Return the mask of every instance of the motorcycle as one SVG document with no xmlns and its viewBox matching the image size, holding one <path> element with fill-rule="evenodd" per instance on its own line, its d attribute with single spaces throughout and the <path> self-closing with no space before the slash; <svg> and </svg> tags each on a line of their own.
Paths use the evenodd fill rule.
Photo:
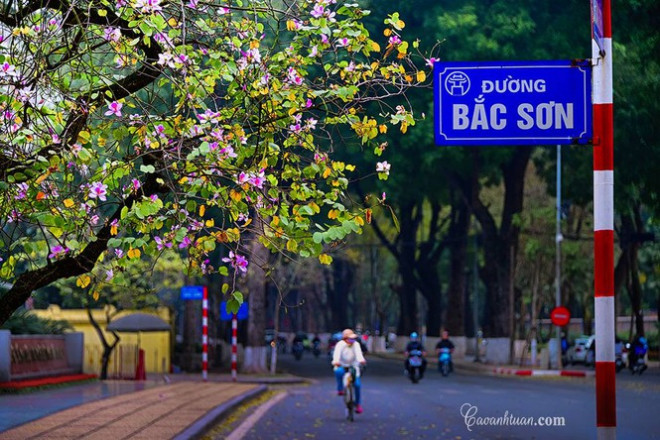
<svg viewBox="0 0 660 440">
<path fill-rule="evenodd" d="M 624 348 L 623 342 L 615 342 L 615 369 L 618 374 L 622 369 L 624 369 L 627 362 L 626 356 L 628 351 Z"/>
<path fill-rule="evenodd" d="M 647 368 L 645 361 L 645 356 L 648 349 L 646 343 L 646 341 L 643 337 L 640 343 L 632 345 L 630 344 L 626 344 L 626 349 L 627 347 L 629 353 L 628 357 L 629 361 L 629 367 L 633 375 L 636 373 L 642 374 Z"/>
<path fill-rule="evenodd" d="M 621 354 L 616 354 L 615 361 L 615 369 L 618 374 L 625 366 L 625 363 L 623 359 L 623 355 Z"/>
<path fill-rule="evenodd" d="M 639 356 L 636 360 L 630 367 L 631 370 L 633 375 L 637 373 L 641 375 L 647 368 L 645 361 L 643 356 Z"/>
<path fill-rule="evenodd" d="M 440 348 L 439 353 L 438 366 L 439 370 L 443 376 L 447 376 L 451 369 L 451 349 L 447 348 Z"/>
<path fill-rule="evenodd" d="M 321 355 L 320 341 L 314 341 L 313 344 L 312 348 L 312 352 L 315 357 L 319 357 L 320 353 Z"/>
<path fill-rule="evenodd" d="M 293 343 L 292 350 L 293 355 L 296 360 L 300 360 L 302 356 L 304 350 L 304 346 L 302 342 L 301 341 L 297 341 Z"/>
<path fill-rule="evenodd" d="M 423 357 L 423 353 L 419 350 L 412 350 L 408 356 L 408 367 L 406 373 L 410 379 L 414 384 L 418 383 L 422 376 Z"/>
</svg>

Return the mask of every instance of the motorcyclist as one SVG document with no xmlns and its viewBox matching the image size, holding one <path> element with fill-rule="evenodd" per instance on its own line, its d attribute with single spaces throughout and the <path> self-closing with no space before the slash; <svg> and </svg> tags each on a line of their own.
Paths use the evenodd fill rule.
<svg viewBox="0 0 660 440">
<path fill-rule="evenodd" d="M 366 360 L 363 355 L 361 347 L 359 343 L 357 343 L 358 337 L 352 329 L 348 328 L 342 331 L 342 339 L 335 346 L 332 360 L 337 386 L 337 395 L 344 395 L 343 384 L 343 376 L 347 367 L 356 366 L 356 378 L 354 383 L 355 393 L 355 401 L 356 405 L 355 410 L 356 414 L 360 414 L 364 411 L 361 405 L 361 389 L 360 370 L 359 365 L 366 365 Z"/>
<path fill-rule="evenodd" d="M 409 360 L 411 352 L 417 350 L 422 352 L 422 365 L 420 371 L 420 380 L 423 376 L 427 365 L 427 361 L 425 358 L 426 352 L 423 344 L 419 341 L 419 337 L 417 332 L 412 332 L 410 335 L 410 339 L 407 345 L 404 353 L 405 355 L 404 367 L 406 372 L 409 371 Z"/>
<path fill-rule="evenodd" d="M 443 330 L 441 339 L 436 345 L 436 355 L 439 356 L 441 349 L 446 348 L 450 349 L 450 353 L 453 353 L 455 347 L 449 338 L 449 333 L 447 330 Z M 453 363 L 451 360 L 449 364 L 450 368 L 450 371 L 453 371 Z"/>
<path fill-rule="evenodd" d="M 648 350 L 648 344 L 646 338 L 643 336 L 636 336 L 633 341 L 628 357 L 629 363 L 629 368 L 634 371 L 634 367 L 637 363 L 639 358 L 643 358 L 646 354 Z M 648 367 L 644 364 L 641 369 L 640 374 Z"/>
<path fill-rule="evenodd" d="M 318 335 L 319 334 L 315 334 L 313 339 L 312 340 L 312 346 L 313 354 L 317 357 L 320 353 L 321 341 Z"/>
</svg>

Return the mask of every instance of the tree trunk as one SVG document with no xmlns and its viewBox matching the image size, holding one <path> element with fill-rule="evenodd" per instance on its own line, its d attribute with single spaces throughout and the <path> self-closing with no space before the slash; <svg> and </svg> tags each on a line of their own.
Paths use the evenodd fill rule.
<svg viewBox="0 0 660 440">
<path fill-rule="evenodd" d="M 621 255 L 615 269 L 615 293 L 619 290 L 621 286 L 625 285 L 631 303 L 632 313 L 634 317 L 634 322 L 635 334 L 639 336 L 644 336 L 645 332 L 641 307 L 642 307 L 642 291 L 639 277 L 638 254 L 641 243 L 637 238 L 644 232 L 644 225 L 642 220 L 639 206 L 635 205 L 630 213 L 621 214 L 620 244 L 622 251 Z"/>
<path fill-rule="evenodd" d="M 349 262 L 341 258 L 337 257 L 333 261 L 332 267 L 329 271 L 325 271 L 326 292 L 328 300 L 328 304 L 332 311 L 332 315 L 333 331 L 340 330 L 350 326 L 348 313 L 349 305 L 349 299 L 348 292 L 352 285 L 355 274 L 353 268 Z"/>
<path fill-rule="evenodd" d="M 448 292 L 447 318 L 446 327 L 450 335 L 465 335 L 465 302 L 467 275 L 465 270 L 467 266 L 467 237 L 469 230 L 469 223 L 470 215 L 466 205 L 461 201 L 455 201 L 453 209 L 457 211 L 456 215 L 452 217 L 452 222 L 449 236 L 450 242 L 449 246 L 450 254 L 450 276 Z"/>
<path fill-rule="evenodd" d="M 113 331 L 111 332 L 115 339 L 112 345 L 108 343 L 100 326 L 94 319 L 91 309 L 87 307 L 87 314 L 91 324 L 94 328 L 100 340 L 103 347 L 103 350 L 101 362 L 101 369 L 99 377 L 100 380 L 106 380 L 108 377 L 108 367 L 111 355 L 113 351 L 116 347 L 120 340 L 119 336 Z"/>
<path fill-rule="evenodd" d="M 485 330 L 490 337 L 512 337 L 513 298 L 511 294 L 515 277 L 513 270 L 517 253 L 519 234 L 519 228 L 514 221 L 516 215 L 522 211 L 525 179 L 525 173 L 533 148 L 527 147 L 516 147 L 509 161 L 502 165 L 504 184 L 504 201 L 499 228 L 488 208 L 478 197 L 473 200 L 473 210 L 481 226 L 484 237 L 484 249 L 485 263 L 480 272 L 487 290 Z"/>
<path fill-rule="evenodd" d="M 250 246 L 250 264 L 247 281 L 247 300 L 249 305 L 247 343 L 245 350 L 245 356 L 242 371 L 248 373 L 264 373 L 268 371 L 266 366 L 267 348 L 264 343 L 266 322 L 266 276 L 263 268 L 268 264 L 269 251 L 253 236 Z M 255 215 L 254 225 L 260 236 L 263 232 L 263 227 L 261 219 Z"/>
</svg>

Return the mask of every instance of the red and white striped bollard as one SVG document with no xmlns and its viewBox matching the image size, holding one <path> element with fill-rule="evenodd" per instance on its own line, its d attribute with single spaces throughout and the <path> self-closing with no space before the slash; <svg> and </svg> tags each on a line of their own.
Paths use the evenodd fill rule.
<svg viewBox="0 0 660 440">
<path fill-rule="evenodd" d="M 202 312 L 202 371 L 203 381 L 208 381 L 208 290 L 206 286 L 203 287 Z"/>
<path fill-rule="evenodd" d="M 232 343 L 231 366 L 231 370 L 232 380 L 235 381 L 237 380 L 237 315 L 235 312 L 232 316 Z"/>
<path fill-rule="evenodd" d="M 594 140 L 593 155 L 594 207 L 594 278 L 596 354 L 596 414 L 597 436 L 599 440 L 616 438 L 615 337 L 614 272 L 614 191 L 613 128 L 612 55 L 611 10 L 611 0 L 592 0 L 592 7 L 602 7 L 602 17 L 597 17 L 592 13 L 593 100 L 593 136 Z M 595 19 L 600 21 L 602 40 L 597 42 L 593 31 Z"/>
</svg>

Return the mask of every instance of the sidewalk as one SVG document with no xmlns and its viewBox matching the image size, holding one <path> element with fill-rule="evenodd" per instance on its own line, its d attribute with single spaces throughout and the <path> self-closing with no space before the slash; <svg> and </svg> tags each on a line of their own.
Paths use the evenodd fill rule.
<svg viewBox="0 0 660 440">
<path fill-rule="evenodd" d="M 126 439 L 174 439 L 181 440 L 198 436 L 229 411 L 241 403 L 266 391 L 266 383 L 300 383 L 300 379 L 289 376 L 272 378 L 264 376 L 260 378 L 245 376 L 238 382 L 232 382 L 228 375 L 210 375 L 207 382 L 202 381 L 200 375 L 170 375 L 170 384 L 163 381 L 146 389 L 97 400 L 50 413 L 46 416 L 9 429 L 0 433 L 1 440 L 53 439 L 71 439 L 76 438 L 113 440 Z M 40 405 L 48 405 L 47 399 L 39 399 L 39 391 L 33 395 Z M 3 396 L 0 396 L 0 406 L 4 406 Z M 62 388 L 62 396 L 67 388 Z M 97 386 L 104 386 L 100 381 Z"/>
</svg>

